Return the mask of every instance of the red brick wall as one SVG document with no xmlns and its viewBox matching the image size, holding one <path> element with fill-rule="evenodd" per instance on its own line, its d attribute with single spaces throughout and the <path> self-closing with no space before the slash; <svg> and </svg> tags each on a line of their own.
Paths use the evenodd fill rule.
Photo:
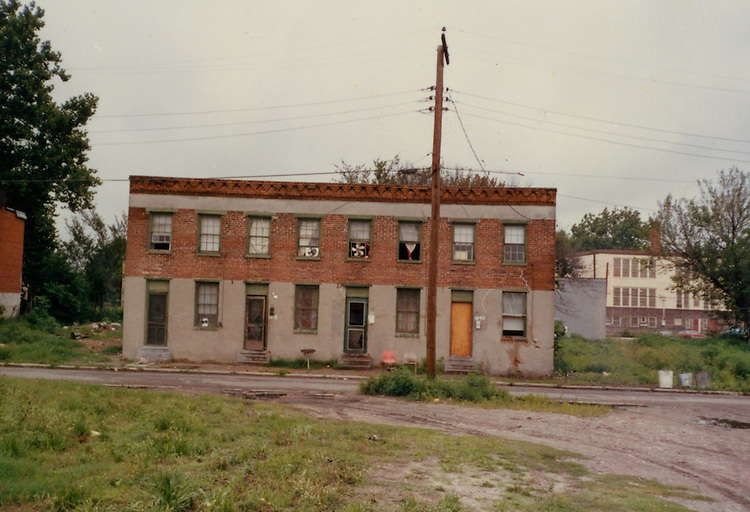
<svg viewBox="0 0 750 512">
<path fill-rule="evenodd" d="M 246 258 L 247 219 L 243 212 L 229 211 L 222 218 L 221 257 L 197 255 L 197 214 L 195 210 L 180 209 L 173 214 L 172 254 L 148 253 L 149 216 L 144 208 L 130 208 L 125 276 L 226 279 L 235 280 L 387 285 L 425 286 L 427 281 L 430 229 L 429 219 L 422 226 L 422 263 L 398 262 L 398 221 L 395 217 L 379 216 L 372 219 L 370 259 L 362 261 L 347 261 L 348 247 L 347 216 L 326 214 L 321 220 L 320 260 L 296 259 L 297 219 L 293 213 L 276 213 L 271 222 L 271 258 Z M 475 225 L 475 262 L 470 264 L 451 264 L 452 226 L 448 219 L 442 219 L 440 226 L 439 274 L 437 286 L 475 288 L 511 288 L 545 290 L 554 290 L 554 220 L 531 220 L 527 226 L 527 265 L 502 265 L 503 224 L 497 219 L 481 219 Z"/>
<path fill-rule="evenodd" d="M 0 292 L 5 293 L 20 293 L 21 289 L 22 262 L 23 260 L 23 244 L 25 221 L 16 216 L 15 212 L 9 211 L 5 208 L 0 208 Z"/>
</svg>

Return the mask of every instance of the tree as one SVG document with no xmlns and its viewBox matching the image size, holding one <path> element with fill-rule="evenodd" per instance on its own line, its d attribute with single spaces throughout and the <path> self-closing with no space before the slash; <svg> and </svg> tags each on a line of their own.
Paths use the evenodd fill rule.
<svg viewBox="0 0 750 512">
<path fill-rule="evenodd" d="M 575 248 L 580 251 L 613 249 L 622 250 L 645 250 L 649 243 L 649 223 L 642 221 L 638 211 L 625 207 L 621 209 L 615 208 L 611 210 L 607 208 L 597 215 L 587 213 L 580 222 L 571 227 L 572 242 Z"/>
<path fill-rule="evenodd" d="M 371 168 L 364 165 L 353 166 L 343 161 L 335 167 L 340 176 L 340 182 L 345 183 L 385 184 L 421 186 L 431 186 L 431 170 L 427 168 L 415 168 L 410 165 L 401 163 L 400 158 L 397 154 L 390 160 L 375 159 Z M 441 170 L 441 185 L 467 188 L 490 187 L 502 187 L 505 183 L 493 177 L 487 173 L 465 172 L 458 170 Z"/>
<path fill-rule="evenodd" d="M 58 105 L 52 97 L 55 80 L 67 81 L 69 77 L 61 66 L 61 54 L 52 50 L 49 42 L 40 40 L 37 33 L 44 25 L 43 19 L 44 11 L 32 3 L 25 7 L 17 0 L 0 0 L 0 189 L 7 198 L 7 204 L 27 213 L 24 253 L 24 279 L 32 296 L 46 293 L 57 276 L 59 262 L 53 256 L 58 245 L 54 220 L 56 205 L 62 204 L 74 212 L 92 205 L 94 187 L 101 182 L 87 165 L 86 153 L 90 148 L 85 126 L 95 111 L 98 99 L 89 93 L 73 97 Z"/>
<path fill-rule="evenodd" d="M 575 256 L 575 251 L 572 240 L 568 234 L 563 230 L 557 230 L 555 236 L 555 280 L 556 284 L 560 284 L 560 279 L 569 278 L 575 278 L 579 277 L 581 266 L 578 259 Z"/>
<path fill-rule="evenodd" d="M 711 299 L 716 299 L 728 309 L 728 320 L 736 325 L 750 328 L 750 174 L 734 167 L 727 171 L 720 171 L 717 182 L 706 180 L 699 181 L 700 197 L 696 199 L 676 199 L 669 195 L 659 206 L 658 218 L 661 235 L 662 250 L 669 255 L 677 271 L 675 285 L 679 289 Z"/>
<path fill-rule="evenodd" d="M 71 265 L 82 277 L 85 284 L 86 300 L 95 315 L 101 315 L 105 304 L 119 305 L 123 272 L 123 265 L 125 254 L 127 221 L 124 214 L 115 220 L 113 224 L 107 226 L 98 213 L 93 210 L 86 210 L 66 223 L 71 239 L 63 245 Z"/>
</svg>

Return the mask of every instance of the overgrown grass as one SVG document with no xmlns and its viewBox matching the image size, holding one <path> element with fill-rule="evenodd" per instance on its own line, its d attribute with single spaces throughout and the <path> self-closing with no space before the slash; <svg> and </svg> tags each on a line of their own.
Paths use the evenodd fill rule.
<svg viewBox="0 0 750 512">
<path fill-rule="evenodd" d="M 20 318 L 6 319 L 0 320 L 0 363 L 5 362 L 45 363 L 54 365 L 73 362 L 86 363 L 107 361 L 106 358 L 92 351 L 79 341 L 71 338 L 71 330 L 62 328 L 51 316 L 43 312 L 35 312 Z M 121 335 L 121 331 L 112 332 L 107 331 L 100 334 L 104 338 Z"/>
<path fill-rule="evenodd" d="M 307 369 L 308 362 L 304 359 L 271 359 L 266 366 L 272 367 L 294 369 Z M 328 368 L 335 369 L 339 368 L 337 360 L 321 361 L 311 359 L 309 362 L 309 369 L 319 369 Z"/>
<path fill-rule="evenodd" d="M 706 372 L 710 374 L 712 389 L 750 391 L 750 354 L 744 341 L 732 337 L 678 338 L 656 334 L 650 334 L 632 338 L 588 340 L 576 335 L 559 340 L 555 358 L 556 372 L 571 382 L 653 386 L 658 384 L 658 370 L 673 370 L 675 374 L 683 372 Z"/>
<path fill-rule="evenodd" d="M 640 480 L 637 487 L 625 478 L 588 474 L 573 454 L 534 444 L 483 437 L 448 436 L 429 429 L 400 428 L 339 421 L 317 421 L 280 406 L 213 396 L 188 396 L 60 382 L 34 381 L 1 377 L 0 390 L 0 507 L 28 511 L 144 511 L 148 510 L 249 511 L 454 511 L 473 510 L 467 503 L 475 489 L 449 487 L 455 476 L 481 474 L 481 488 L 492 487 L 497 510 L 686 510 L 661 498 L 681 491 Z M 405 480 L 384 482 L 376 478 L 377 468 L 412 466 L 415 473 Z M 554 491 L 537 483 L 545 475 L 566 481 L 566 492 Z M 418 475 L 443 476 L 446 485 L 437 487 Z"/>
<path fill-rule="evenodd" d="M 506 390 L 499 388 L 494 381 L 481 374 L 470 374 L 461 378 L 438 377 L 433 379 L 416 375 L 405 369 L 398 369 L 369 379 L 360 383 L 360 391 L 365 394 L 393 396 L 424 401 L 452 401 L 508 408 L 555 412 L 587 417 L 607 414 L 609 407 L 564 403 L 540 395 L 511 396 Z"/>
</svg>

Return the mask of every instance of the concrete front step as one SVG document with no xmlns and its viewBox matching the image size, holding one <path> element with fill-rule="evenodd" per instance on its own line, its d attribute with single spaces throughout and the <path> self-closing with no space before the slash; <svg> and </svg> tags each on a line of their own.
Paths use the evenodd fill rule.
<svg viewBox="0 0 750 512">
<path fill-rule="evenodd" d="M 342 353 L 338 360 L 339 366 L 350 368 L 363 369 L 370 369 L 372 366 L 372 356 L 368 354 L 356 353 Z"/>
<path fill-rule="evenodd" d="M 476 370 L 476 364 L 472 357 L 458 356 L 451 356 L 444 362 L 444 371 L 447 373 L 461 373 L 466 374 Z"/>
<path fill-rule="evenodd" d="M 146 361 L 150 363 L 155 363 L 169 361 L 172 359 L 171 350 L 165 346 L 148 346 L 148 345 L 140 348 L 136 355 L 136 361 Z"/>
<path fill-rule="evenodd" d="M 270 356 L 266 350 L 243 350 L 237 355 L 236 362 L 242 364 L 266 364 L 270 361 Z"/>
</svg>

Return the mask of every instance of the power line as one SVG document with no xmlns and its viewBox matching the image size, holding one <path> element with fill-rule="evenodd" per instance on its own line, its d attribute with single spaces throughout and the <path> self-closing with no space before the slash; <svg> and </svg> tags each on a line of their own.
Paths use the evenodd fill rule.
<svg viewBox="0 0 750 512">
<path fill-rule="evenodd" d="M 453 104 L 455 113 L 467 142 L 472 152 L 480 167 L 483 171 L 485 169 L 481 160 L 478 156 L 469 137 L 459 113 L 457 106 L 452 97 L 448 93 L 448 100 Z"/>
<path fill-rule="evenodd" d="M 88 133 L 108 133 L 131 132 L 156 131 L 163 131 L 188 129 L 211 128 L 233 126 L 239 126 L 253 124 L 261 124 L 290 121 L 323 117 L 328 117 L 356 113 L 398 107 L 409 105 L 415 102 L 404 102 L 402 103 L 394 104 L 350 110 L 300 116 L 261 120 L 241 121 L 225 123 L 218 123 L 194 125 L 186 125 L 162 127 L 142 128 L 126 128 L 106 130 L 92 130 Z"/>
<path fill-rule="evenodd" d="M 505 104 L 519 107 L 544 113 L 549 113 L 562 116 L 608 124 L 612 124 L 662 133 L 708 139 L 750 144 L 750 140 L 740 139 L 711 135 L 707 135 L 678 131 L 664 129 L 647 126 L 585 116 L 531 106 L 499 99 L 453 90 L 450 91 L 460 95 L 462 94 L 471 97 Z"/>
<path fill-rule="evenodd" d="M 297 108 L 326 105 L 349 102 L 377 99 L 418 92 L 418 90 L 409 90 L 383 94 L 366 96 L 316 102 L 280 105 L 227 109 L 221 109 L 198 111 L 176 112 L 148 113 L 126 114 L 118 114 L 98 115 L 97 118 L 121 118 L 144 117 L 164 117 L 177 116 L 200 115 L 226 113 L 246 112 L 268 110 L 291 108 Z"/>
<path fill-rule="evenodd" d="M 152 144 L 201 141 L 243 137 L 287 132 L 315 128 L 345 124 L 363 121 L 393 117 L 415 113 L 414 109 L 407 111 L 393 114 L 374 116 L 348 120 L 344 120 L 303 126 L 291 127 L 252 132 L 246 132 L 220 135 L 166 139 L 157 139 L 141 141 L 134 141 L 103 143 L 97 143 L 96 146 L 112 146 L 131 145 Z"/>
</svg>

